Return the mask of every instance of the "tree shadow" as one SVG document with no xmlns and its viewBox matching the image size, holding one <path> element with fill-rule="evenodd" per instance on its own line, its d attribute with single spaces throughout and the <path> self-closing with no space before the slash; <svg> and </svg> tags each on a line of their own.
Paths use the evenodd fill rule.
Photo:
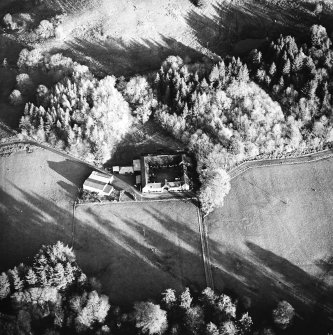
<svg viewBox="0 0 333 335">
<path fill-rule="evenodd" d="M 246 39 L 260 39 L 267 38 L 272 39 L 276 38 L 281 34 L 291 34 L 297 37 L 303 38 L 307 33 L 309 27 L 313 24 L 319 23 L 318 18 L 301 3 L 297 2 L 288 4 L 288 8 L 284 8 L 283 4 L 275 3 L 271 1 L 241 1 L 235 1 L 237 0 L 214 5 L 215 14 L 212 16 L 201 14 L 193 10 L 189 13 L 186 19 L 188 24 L 193 30 L 198 41 L 204 46 L 221 56 L 233 53 L 233 47 L 236 42 Z M 329 22 L 326 18 L 325 22 Z"/>
<path fill-rule="evenodd" d="M 132 208 L 130 215 L 125 209 L 123 214 L 118 205 L 113 205 L 105 212 L 101 207 L 97 209 L 95 207 L 86 209 L 79 220 L 76 220 L 76 235 L 75 246 L 78 256 L 82 261 L 83 270 L 92 275 L 99 275 L 105 290 L 110 295 L 111 301 L 126 307 L 137 300 L 154 299 L 159 299 L 162 291 L 171 286 L 179 292 L 187 286 L 198 292 L 205 286 L 203 266 L 200 250 L 200 239 L 197 231 L 194 237 L 194 231 L 187 226 L 180 224 L 171 217 L 156 210 L 149 210 L 143 209 L 135 212 L 136 204 L 122 208 Z M 87 253 L 98 255 L 98 259 L 88 259 Z M 142 221 L 136 217 L 144 213 Z M 196 251 L 187 250 L 184 246 Z M 90 236 L 85 240 L 83 236 Z M 93 241 L 99 241 L 98 245 Z"/>
<path fill-rule="evenodd" d="M 30 262 L 32 257 L 43 244 L 50 244 L 60 240 L 67 244 L 71 243 L 72 212 L 59 206 L 51 200 L 48 200 L 35 193 L 28 193 L 21 188 L 16 188 L 21 194 L 22 201 L 18 200 L 0 187 L 0 271 L 10 268 L 22 262 Z"/>
<path fill-rule="evenodd" d="M 153 121 L 149 119 L 145 124 L 134 127 L 131 132 L 127 133 L 117 146 L 110 160 L 104 164 L 105 166 L 120 165 L 133 165 L 133 159 L 138 158 L 144 154 L 169 153 L 176 153 L 185 150 L 185 146 Z"/>
<path fill-rule="evenodd" d="M 121 38 L 117 39 L 109 37 L 91 40 L 77 38 L 66 43 L 67 48 L 59 50 L 59 51 L 83 64 L 87 65 L 92 69 L 94 73 L 104 76 L 108 74 L 128 76 L 136 74 L 142 74 L 159 69 L 163 61 L 170 55 L 180 56 L 188 61 L 194 61 L 201 60 L 204 55 L 190 47 L 172 38 L 161 36 L 161 41 L 152 41 L 148 39 L 144 39 L 137 41 L 124 42 Z M 51 52 L 57 52 L 58 50 L 54 50 Z"/>
<path fill-rule="evenodd" d="M 73 185 L 69 183 L 67 183 L 63 181 L 58 181 L 57 184 L 61 186 L 67 193 L 71 195 L 77 193 L 79 187 L 83 185 L 77 186 Z"/>
<path fill-rule="evenodd" d="M 111 302 L 128 307 L 136 300 L 160 299 L 160 292 L 169 287 L 175 288 L 179 293 L 187 285 L 197 292 L 206 287 L 201 251 L 200 238 L 195 206 L 178 201 L 161 203 L 143 203 L 79 206 L 76 211 L 74 248 L 77 255 L 78 263 L 89 276 L 96 276 L 101 280 L 105 294 L 109 294 Z M 287 300 L 295 307 L 298 317 L 295 324 L 289 333 L 320 334 L 332 327 L 333 297 L 332 288 L 285 259 L 251 242 L 247 242 L 243 251 L 231 245 L 224 245 L 210 239 L 209 243 L 216 289 L 225 291 L 235 297 L 247 296 L 252 299 L 251 314 L 257 322 L 270 319 L 271 311 L 279 300 Z M 71 246 L 72 238 L 72 214 L 69 203 L 68 209 L 59 207 L 57 204 L 34 193 L 29 193 L 20 188 L 23 201 L 16 199 L 4 190 L 0 188 L 0 214 L 2 218 L 0 228 L 0 271 L 11 268 L 23 261 L 29 263 L 31 258 L 42 245 L 53 243 L 60 240 Z"/>
<path fill-rule="evenodd" d="M 271 319 L 271 312 L 279 300 L 286 300 L 292 304 L 298 316 L 295 324 L 289 334 L 301 333 L 306 334 L 325 334 L 333 325 L 333 299 L 333 288 L 307 273 L 287 260 L 251 242 L 246 243 L 249 252 L 236 250 L 231 246 L 218 245 L 210 240 L 211 253 L 214 265 L 213 270 L 214 280 L 218 289 L 232 292 L 238 296 L 249 297 L 252 302 L 250 313 L 257 322 Z"/>
<path fill-rule="evenodd" d="M 70 182 L 74 184 L 78 187 L 82 187 L 82 180 L 86 180 L 92 171 L 92 169 L 87 170 L 87 166 L 83 163 L 73 160 L 67 159 L 59 162 L 55 161 L 47 161 L 49 168 L 53 170 L 66 179 Z M 63 182 L 58 182 L 64 189 L 68 191 L 70 185 Z M 77 173 L 73 173 L 73 171 L 77 171 Z M 75 186 L 70 186 L 73 187 Z"/>
</svg>

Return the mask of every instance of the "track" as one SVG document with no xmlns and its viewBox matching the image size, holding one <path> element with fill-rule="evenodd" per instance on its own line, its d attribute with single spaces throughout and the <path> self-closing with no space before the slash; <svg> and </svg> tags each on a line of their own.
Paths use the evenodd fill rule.
<svg viewBox="0 0 333 335">
<path fill-rule="evenodd" d="M 199 227 L 200 237 L 201 241 L 202 253 L 206 283 L 206 286 L 211 288 L 214 289 L 214 285 L 211 266 L 210 255 L 209 251 L 208 238 L 207 227 L 206 227 L 204 219 L 199 207 L 197 207 L 197 211 Z"/>
</svg>

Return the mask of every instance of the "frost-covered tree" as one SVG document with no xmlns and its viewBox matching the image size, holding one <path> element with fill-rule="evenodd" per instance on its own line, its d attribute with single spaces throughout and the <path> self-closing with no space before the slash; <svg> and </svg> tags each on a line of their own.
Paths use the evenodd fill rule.
<svg viewBox="0 0 333 335">
<path fill-rule="evenodd" d="M 292 322 L 295 315 L 295 311 L 291 304 L 286 301 L 280 301 L 277 306 L 272 312 L 273 316 L 273 320 L 274 322 L 279 328 L 284 329 L 288 328 Z"/>
<path fill-rule="evenodd" d="M 166 330 L 167 324 L 167 315 L 166 311 L 162 310 L 159 305 L 154 304 L 150 302 L 139 302 L 134 305 L 134 316 L 136 327 L 141 330 L 142 333 L 146 333 L 150 335 L 155 334 L 162 334 Z"/>
</svg>

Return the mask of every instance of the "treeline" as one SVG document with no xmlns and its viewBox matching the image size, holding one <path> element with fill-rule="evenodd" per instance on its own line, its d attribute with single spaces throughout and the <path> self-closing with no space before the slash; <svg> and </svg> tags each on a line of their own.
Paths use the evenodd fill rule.
<svg viewBox="0 0 333 335">
<path fill-rule="evenodd" d="M 150 301 L 138 302 L 126 312 L 122 311 L 119 307 L 111 305 L 108 297 L 101 293 L 101 285 L 96 279 L 87 277 L 78 266 L 72 249 L 59 242 L 54 245 L 48 246 L 43 246 L 34 258 L 31 267 L 23 264 L 0 274 L 0 333 L 6 335 L 31 334 L 55 335 L 66 334 L 111 334 L 128 335 L 132 334 L 213 335 L 274 334 L 273 328 L 284 330 L 291 325 L 296 312 L 290 304 L 284 301 L 280 302 L 272 314 L 271 326 L 266 326 L 258 330 L 244 307 L 238 307 L 237 302 L 224 294 L 219 294 L 211 289 L 207 288 L 194 297 L 188 288 L 178 295 L 173 289 L 167 289 L 162 293 L 160 301 Z"/>
<path fill-rule="evenodd" d="M 50 69 L 55 75 L 63 78 L 49 89 L 44 85 L 37 86 L 36 100 L 25 105 L 24 114 L 20 122 L 21 132 L 41 141 L 45 141 L 76 156 L 83 158 L 90 162 L 102 163 L 109 159 L 115 146 L 132 125 L 133 119 L 130 107 L 121 94 L 115 87 L 117 81 L 113 76 L 108 76 L 100 80 L 96 79 L 85 66 L 81 66 L 64 57 L 49 57 L 53 65 Z M 19 59 L 19 64 L 21 68 L 41 67 L 45 72 L 45 59 L 43 58 L 38 62 L 31 56 L 31 52 L 22 52 Z"/>
<path fill-rule="evenodd" d="M 275 99 L 279 102 L 286 117 L 294 119 L 307 147 L 320 148 L 326 143 L 333 141 L 332 119 L 333 101 L 333 57 L 332 42 L 328 36 L 325 28 L 319 25 L 314 25 L 310 29 L 306 43 L 298 43 L 293 36 L 280 36 L 276 41 L 272 41 L 259 50 L 253 50 L 246 61 L 249 66 L 251 77 Z"/>
</svg>

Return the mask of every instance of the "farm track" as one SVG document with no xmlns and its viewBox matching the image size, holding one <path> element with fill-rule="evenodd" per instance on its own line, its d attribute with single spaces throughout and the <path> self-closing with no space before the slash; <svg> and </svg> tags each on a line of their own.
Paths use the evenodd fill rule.
<svg viewBox="0 0 333 335">
<path fill-rule="evenodd" d="M 206 286 L 211 288 L 214 289 L 213 275 L 212 274 L 211 263 L 209 250 L 208 239 L 208 234 L 206 225 L 202 214 L 199 207 L 197 207 L 197 211 L 199 227 L 200 237 L 202 250 L 202 254 L 204 269 L 206 282 Z"/>
</svg>

